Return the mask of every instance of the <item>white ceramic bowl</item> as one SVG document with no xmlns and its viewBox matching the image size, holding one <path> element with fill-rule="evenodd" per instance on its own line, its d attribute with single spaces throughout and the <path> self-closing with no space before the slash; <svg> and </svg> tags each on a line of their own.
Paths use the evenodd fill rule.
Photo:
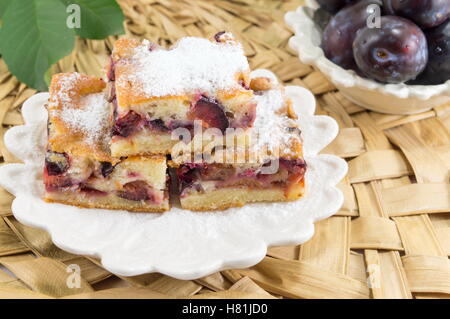
<svg viewBox="0 0 450 319">
<path fill-rule="evenodd" d="M 295 36 L 291 37 L 289 44 L 291 48 L 298 52 L 301 62 L 313 66 L 322 72 L 340 91 L 346 98 L 361 106 L 374 111 L 393 114 L 412 114 L 427 111 L 434 107 L 450 102 L 450 80 L 444 84 L 427 86 L 421 85 L 391 84 L 383 84 L 358 76 L 354 71 L 346 70 L 335 64 L 325 57 L 324 53 L 320 46 L 322 35 L 320 29 L 313 20 L 313 15 L 318 6 L 315 0 L 309 0 L 305 6 L 301 6 L 295 11 L 288 12 L 285 16 L 285 22 L 295 31 Z"/>
</svg>

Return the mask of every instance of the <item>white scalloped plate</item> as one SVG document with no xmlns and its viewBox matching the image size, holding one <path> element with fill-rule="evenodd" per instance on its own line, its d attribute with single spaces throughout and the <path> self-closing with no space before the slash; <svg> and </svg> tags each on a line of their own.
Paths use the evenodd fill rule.
<svg viewBox="0 0 450 319">
<path fill-rule="evenodd" d="M 347 163 L 334 155 L 317 155 L 320 150 L 330 143 L 338 133 L 338 126 L 334 120 L 325 116 L 314 116 L 315 104 L 314 96 L 304 88 L 291 86 L 286 88 L 287 94 L 293 99 L 304 137 L 304 150 L 308 168 L 306 178 L 307 192 L 303 199 L 288 203 L 251 204 L 241 208 L 234 208 L 221 212 L 199 213 L 173 208 L 168 212 L 161 214 L 130 213 L 126 211 L 111 211 L 99 209 L 84 209 L 61 204 L 46 203 L 40 197 L 43 192 L 42 169 L 46 139 L 46 125 L 47 115 L 44 105 L 48 98 L 48 93 L 39 93 L 27 100 L 22 109 L 25 125 L 11 128 L 5 135 L 5 144 L 12 153 L 25 163 L 0 166 L 0 185 L 16 196 L 12 205 L 13 214 L 23 224 L 44 229 L 49 232 L 56 246 L 73 253 L 98 257 L 106 269 L 118 275 L 129 276 L 153 272 L 159 272 L 179 279 L 192 280 L 224 269 L 245 268 L 257 263 L 265 256 L 268 246 L 302 244 L 314 234 L 314 222 L 328 217 L 337 211 L 343 203 L 343 195 L 335 186 L 347 173 Z M 267 71 L 257 70 L 270 76 Z"/>
</svg>

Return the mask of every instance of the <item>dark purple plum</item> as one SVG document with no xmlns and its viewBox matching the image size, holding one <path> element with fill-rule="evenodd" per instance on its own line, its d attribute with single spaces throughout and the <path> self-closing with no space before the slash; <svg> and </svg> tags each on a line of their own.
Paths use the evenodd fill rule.
<svg viewBox="0 0 450 319">
<path fill-rule="evenodd" d="M 69 157 L 64 153 L 60 153 L 49 151 L 47 151 L 45 158 L 45 165 L 43 177 L 45 187 L 47 191 L 53 191 L 62 188 L 68 187 L 72 185 L 73 181 L 64 173 L 69 169 L 70 165 Z"/>
<path fill-rule="evenodd" d="M 213 128 L 217 128 L 224 132 L 229 126 L 229 121 L 222 107 L 218 102 L 213 99 L 203 96 L 202 96 L 190 110 L 190 117 L 195 120 L 201 120 L 204 127 Z"/>
<path fill-rule="evenodd" d="M 441 84 L 450 79 L 450 18 L 446 22 L 433 29 L 428 30 L 425 34 L 427 38 L 429 55 L 429 60 L 426 68 L 412 84 L 433 85 Z"/>
<path fill-rule="evenodd" d="M 113 128 L 113 135 L 119 136 L 126 137 L 130 136 L 136 129 L 142 119 L 140 115 L 133 111 L 129 111 L 126 115 L 122 117 L 117 119 L 115 124 Z"/>
<path fill-rule="evenodd" d="M 164 132 L 168 132 L 169 130 L 169 129 L 165 124 L 163 120 L 159 119 L 154 119 L 156 120 L 151 120 L 149 123 L 150 127 L 158 131 Z"/>
<path fill-rule="evenodd" d="M 383 83 L 399 83 L 408 81 L 414 79 L 425 69 L 428 59 L 428 53 L 427 42 L 424 34 L 420 28 L 409 20 L 395 16 L 383 16 L 381 19 L 381 28 L 366 28 L 359 30 L 355 39 L 353 46 L 354 57 L 359 68 L 365 76 Z"/>
<path fill-rule="evenodd" d="M 383 8 L 382 6 L 383 15 L 396 15 L 394 10 L 392 6 L 392 0 L 383 0 Z"/>
<path fill-rule="evenodd" d="M 345 6 L 351 3 L 357 1 L 355 0 L 318 0 L 319 5 L 325 10 L 332 13 L 335 13 Z"/>
<path fill-rule="evenodd" d="M 313 20 L 315 24 L 319 27 L 323 34 L 323 31 L 326 27 L 333 16 L 333 14 L 321 8 L 319 8 L 313 12 Z"/>
<path fill-rule="evenodd" d="M 101 166 L 101 172 L 102 176 L 106 178 L 107 177 L 111 174 L 114 169 L 114 167 L 111 162 L 100 162 Z"/>
<path fill-rule="evenodd" d="M 123 185 L 123 190 L 118 192 L 117 195 L 118 196 L 122 198 L 135 201 L 147 200 L 152 199 L 150 186 L 145 182 L 143 181 L 133 181 Z"/>
<path fill-rule="evenodd" d="M 365 27 L 367 20 L 372 14 L 368 8 L 369 5 L 374 4 L 382 5 L 381 0 L 361 0 L 340 10 L 330 21 L 323 33 L 322 46 L 323 49 L 327 58 L 338 65 L 346 69 L 357 69 L 354 59 L 352 45 L 358 30 Z"/>
<path fill-rule="evenodd" d="M 389 15 L 398 15 L 409 19 L 417 23 L 420 27 L 425 29 L 437 26 L 442 23 L 448 18 L 450 17 L 450 0 L 383 0 L 384 4 L 384 11 Z"/>
<path fill-rule="evenodd" d="M 45 159 L 45 167 L 48 175 L 51 176 L 55 176 L 60 175 L 66 172 L 68 169 L 70 165 L 69 164 L 68 156 L 64 153 L 59 153 L 55 152 L 47 151 Z"/>
</svg>

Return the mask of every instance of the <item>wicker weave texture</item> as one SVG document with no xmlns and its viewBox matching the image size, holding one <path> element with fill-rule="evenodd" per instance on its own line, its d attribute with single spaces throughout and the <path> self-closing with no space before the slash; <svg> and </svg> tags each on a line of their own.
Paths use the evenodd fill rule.
<svg viewBox="0 0 450 319">
<path fill-rule="evenodd" d="M 316 233 L 310 241 L 300 246 L 271 248 L 263 261 L 250 269 L 223 271 L 195 281 L 180 281 L 157 273 L 128 278 L 117 277 L 104 270 L 96 259 L 73 255 L 55 247 L 46 232 L 21 225 L 11 214 L 11 195 L 0 188 L 0 262 L 7 271 L 0 270 L 0 298 L 41 298 L 45 297 L 88 298 L 446 298 L 450 297 L 450 144 L 450 105 L 443 105 L 427 112 L 410 116 L 385 115 L 367 111 L 345 99 L 322 74 L 303 64 L 287 46 L 287 41 L 292 34 L 283 21 L 284 14 L 302 4 L 301 0 L 274 1 L 270 0 L 120 0 L 120 4 L 126 15 L 126 36 L 149 39 L 165 46 L 186 35 L 208 37 L 223 29 L 233 32 L 243 44 L 252 68 L 268 68 L 287 84 L 304 86 L 316 94 L 319 114 L 329 115 L 336 119 L 341 129 L 338 137 L 324 152 L 338 155 L 349 160 L 349 174 L 339 185 L 345 194 L 345 203 L 337 215 L 316 224 Z M 21 103 L 36 92 L 22 84 L 8 72 L 6 65 L 0 59 L 0 150 L 4 163 L 17 161 L 3 145 L 3 135 L 9 126 L 23 124 L 20 111 Z M 116 36 L 103 40 L 78 40 L 75 51 L 52 68 L 53 72 L 74 71 L 101 76 Z M 81 270 L 81 280 L 72 289 L 73 274 L 67 272 L 68 268 Z"/>
</svg>

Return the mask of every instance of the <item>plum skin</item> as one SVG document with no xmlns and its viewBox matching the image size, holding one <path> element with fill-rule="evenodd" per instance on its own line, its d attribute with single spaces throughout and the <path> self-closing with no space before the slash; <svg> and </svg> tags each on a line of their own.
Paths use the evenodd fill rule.
<svg viewBox="0 0 450 319">
<path fill-rule="evenodd" d="M 202 95 L 198 101 L 193 105 L 189 113 L 188 117 L 197 120 L 201 120 L 203 125 L 207 127 L 219 128 L 223 133 L 227 127 L 228 128 L 230 123 L 222 107 L 219 102 L 212 98 L 207 97 Z"/>
<path fill-rule="evenodd" d="M 433 29 L 428 30 L 425 34 L 427 38 L 429 50 L 429 60 L 426 68 L 425 69 L 412 84 L 432 85 L 436 85 L 444 83 L 450 79 L 450 18 L 446 22 Z"/>
<path fill-rule="evenodd" d="M 406 19 L 395 16 L 383 16 L 381 19 L 381 28 L 365 28 L 358 31 L 353 46 L 353 51 L 356 63 L 363 74 L 369 78 L 376 80 L 383 83 L 402 83 L 416 78 L 426 67 L 428 60 L 428 51 L 427 42 L 424 34 L 418 26 Z"/>
<path fill-rule="evenodd" d="M 118 118 L 116 121 L 115 125 L 113 127 L 113 135 L 119 135 L 117 136 L 127 137 L 134 133 L 134 132 L 141 121 L 142 119 L 140 115 L 133 111 L 130 111 L 122 117 Z"/>
<path fill-rule="evenodd" d="M 381 0 L 361 0 L 340 10 L 330 21 L 323 33 L 322 46 L 326 57 L 334 63 L 345 69 L 357 69 L 353 55 L 352 45 L 358 30 L 366 26 L 367 18 L 371 15 L 367 11 L 367 7 L 372 4 L 382 5 Z"/>
<path fill-rule="evenodd" d="M 152 199 L 151 193 L 150 191 L 150 187 L 146 182 L 139 180 L 131 182 L 130 182 L 124 185 L 123 186 L 123 190 L 117 192 L 117 196 L 128 200 L 137 201 L 148 200 Z"/>
<path fill-rule="evenodd" d="M 397 15 L 411 20 L 424 29 L 435 27 L 446 21 L 446 19 L 450 17 L 450 1 L 446 0 L 383 0 L 384 4 L 383 3 L 384 10 L 387 15 Z"/>
<path fill-rule="evenodd" d="M 45 158 L 45 165 L 47 173 L 50 176 L 55 176 L 64 174 L 69 168 L 70 164 L 68 155 L 65 153 L 61 153 L 49 151 L 47 151 Z"/>
<path fill-rule="evenodd" d="M 356 0 L 317 0 L 318 4 L 325 10 L 329 12 L 334 13 L 338 11 L 343 7 L 355 1 Z"/>
</svg>

